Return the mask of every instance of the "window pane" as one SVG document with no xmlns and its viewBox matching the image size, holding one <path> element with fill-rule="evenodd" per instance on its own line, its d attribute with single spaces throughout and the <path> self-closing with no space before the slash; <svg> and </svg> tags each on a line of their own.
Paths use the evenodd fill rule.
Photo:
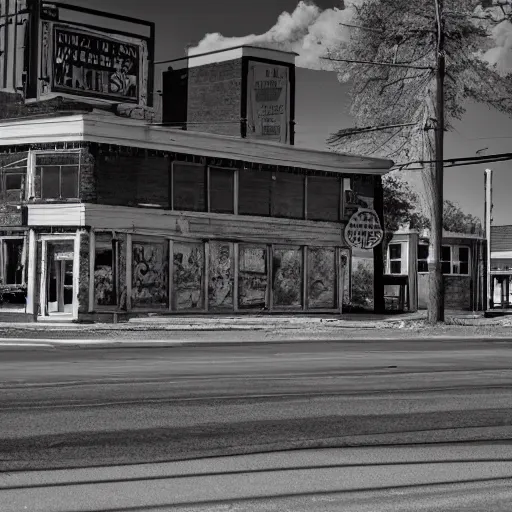
<svg viewBox="0 0 512 512">
<path fill-rule="evenodd" d="M 422 272 L 424 273 L 428 272 L 428 264 L 426 260 L 418 260 L 418 272 Z"/>
<path fill-rule="evenodd" d="M 299 248 L 281 248 L 274 251 L 273 264 L 273 301 L 276 306 L 295 307 L 302 307 L 302 250 Z"/>
<path fill-rule="evenodd" d="M 268 286 L 267 263 L 267 250 L 266 246 L 240 246 L 239 251 L 239 306 L 242 308 L 252 308 L 263 309 L 266 305 L 267 290 Z"/>
<path fill-rule="evenodd" d="M 332 309 L 336 307 L 336 281 L 335 258 L 335 250 L 331 248 L 319 248 L 309 247 L 307 252 L 308 258 L 308 304 L 309 308 L 323 308 Z"/>
<path fill-rule="evenodd" d="M 6 174 L 5 179 L 5 188 L 7 191 L 12 190 L 21 190 L 22 188 L 23 179 L 23 175 L 19 174 Z"/>
<path fill-rule="evenodd" d="M 451 247 L 449 246 L 442 246 L 441 259 L 444 262 L 450 262 L 451 258 Z"/>
<path fill-rule="evenodd" d="M 391 261 L 390 264 L 390 270 L 391 274 L 401 274 L 401 261 L 399 260 L 395 261 Z"/>
<path fill-rule="evenodd" d="M 168 242 L 133 242 L 132 247 L 132 292 L 131 296 L 133 308 L 142 307 L 151 308 L 167 306 L 168 302 Z"/>
<path fill-rule="evenodd" d="M 216 213 L 234 213 L 234 171 L 227 169 L 210 168 L 210 211 Z"/>
<path fill-rule="evenodd" d="M 447 262 L 442 262 L 442 273 L 445 274 L 451 274 L 451 266 L 449 261 Z"/>
<path fill-rule="evenodd" d="M 461 263 L 464 262 L 469 262 L 469 248 L 465 247 L 459 247 L 459 260 Z"/>
<path fill-rule="evenodd" d="M 278 217 L 291 218 L 295 218 L 299 219 L 304 218 L 304 190 L 305 176 L 282 172 L 278 172 L 276 178 L 273 199 L 273 215 Z"/>
<path fill-rule="evenodd" d="M 421 260 L 427 260 L 428 258 L 429 250 L 429 246 L 424 244 L 419 244 L 418 247 L 418 259 Z"/>
<path fill-rule="evenodd" d="M 41 197 L 44 199 L 58 199 L 60 196 L 60 171 L 59 167 L 53 166 L 47 166 L 49 167 L 40 168 L 40 172 L 42 173 L 42 192 Z"/>
<path fill-rule="evenodd" d="M 239 173 L 239 213 L 242 215 L 252 215 L 269 216 L 271 213 L 271 196 L 272 172 L 268 171 L 261 171 L 241 170 Z"/>
<path fill-rule="evenodd" d="M 199 310 L 204 308 L 203 278 L 204 268 L 204 244 L 184 243 L 174 242 L 174 252 L 173 259 L 174 263 L 173 282 L 173 310 Z"/>
<path fill-rule="evenodd" d="M 340 180 L 336 177 L 328 177 L 308 176 L 307 195 L 307 218 L 311 220 L 329 221 L 334 222 L 339 221 L 340 187 Z"/>
<path fill-rule="evenodd" d="M 389 247 L 390 260 L 402 259 L 401 258 L 401 248 L 402 248 L 401 244 L 390 244 Z"/>
<path fill-rule="evenodd" d="M 78 167 L 71 166 L 69 167 L 61 167 L 61 198 L 78 198 Z"/>
<path fill-rule="evenodd" d="M 209 308 L 214 309 L 220 309 L 224 308 L 233 309 L 233 293 L 234 271 L 234 258 L 233 253 L 234 247 L 233 243 L 211 242 L 209 248 L 209 279 L 208 283 L 209 295 Z"/>
<path fill-rule="evenodd" d="M 468 275 L 469 273 L 469 266 L 468 262 L 460 262 L 460 268 L 459 273 L 464 275 Z"/>
<path fill-rule="evenodd" d="M 173 164 L 173 184 L 174 210 L 195 211 L 205 211 L 205 166 L 197 164 L 188 164 L 177 162 Z"/>
</svg>

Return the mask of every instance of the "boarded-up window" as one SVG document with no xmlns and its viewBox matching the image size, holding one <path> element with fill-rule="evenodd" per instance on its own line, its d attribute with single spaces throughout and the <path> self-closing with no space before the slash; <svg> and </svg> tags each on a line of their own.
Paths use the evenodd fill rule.
<svg viewBox="0 0 512 512">
<path fill-rule="evenodd" d="M 209 295 L 209 300 L 208 304 L 210 309 L 233 308 L 234 255 L 233 257 L 234 246 L 232 243 L 222 242 L 211 242 L 209 249 L 209 279 L 208 283 Z"/>
<path fill-rule="evenodd" d="M 263 309 L 266 305 L 268 283 L 267 262 L 267 246 L 242 246 L 239 247 L 239 289 L 238 293 L 239 297 L 239 307 L 243 309 L 246 308 L 252 308 Z"/>
<path fill-rule="evenodd" d="M 204 165 L 179 162 L 173 162 L 173 183 L 172 187 L 173 193 L 173 210 L 194 211 L 205 212 L 206 206 L 205 194 L 206 186 L 206 169 Z"/>
<path fill-rule="evenodd" d="M 304 188 L 305 176 L 301 175 L 282 172 L 277 172 L 273 197 L 273 215 L 277 217 L 292 218 L 300 219 L 304 217 Z"/>
<path fill-rule="evenodd" d="M 193 243 L 181 243 L 175 242 L 173 258 L 174 264 L 173 281 L 173 310 L 200 310 L 204 308 L 204 248 L 203 244 Z"/>
<path fill-rule="evenodd" d="M 35 197 L 43 199 L 77 199 L 79 196 L 79 170 L 80 154 L 76 152 L 70 153 L 63 152 L 40 154 L 36 156 L 35 193 Z"/>
<path fill-rule="evenodd" d="M 216 213 L 234 213 L 234 171 L 229 169 L 213 168 L 209 168 L 210 178 L 209 182 L 210 188 L 210 211 Z"/>
<path fill-rule="evenodd" d="M 334 309 L 336 306 L 336 279 L 335 248 L 322 248 L 308 247 L 308 306 L 313 309 L 317 308 Z"/>
<path fill-rule="evenodd" d="M 307 218 L 311 220 L 328 221 L 335 222 L 339 220 L 340 197 L 340 189 L 341 187 L 339 178 L 335 177 L 313 176 L 308 176 L 307 191 Z"/>
<path fill-rule="evenodd" d="M 276 307 L 302 307 L 303 271 L 303 253 L 301 248 L 281 248 L 274 249 L 272 275 L 273 273 L 273 302 Z"/>
<path fill-rule="evenodd" d="M 111 234 L 96 234 L 95 253 L 94 274 L 95 290 L 95 301 L 97 306 L 114 306 L 117 304 L 115 280 L 115 269 L 114 254 L 112 238 Z"/>
<path fill-rule="evenodd" d="M 133 308 L 151 308 L 168 306 L 168 242 L 164 240 L 160 241 L 134 241 L 132 244 L 132 291 L 131 298 Z"/>
<path fill-rule="evenodd" d="M 269 216 L 271 213 L 271 196 L 272 172 L 268 171 L 259 171 L 241 170 L 239 173 L 239 213 L 243 215 L 254 215 Z"/>
</svg>

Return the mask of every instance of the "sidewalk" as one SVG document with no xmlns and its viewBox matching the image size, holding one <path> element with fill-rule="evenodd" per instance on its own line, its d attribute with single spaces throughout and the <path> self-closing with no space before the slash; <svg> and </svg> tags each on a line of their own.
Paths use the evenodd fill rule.
<svg viewBox="0 0 512 512">
<path fill-rule="evenodd" d="M 352 314 L 339 317 L 322 315 L 314 316 L 189 316 L 177 316 L 138 318 L 125 323 L 113 324 L 84 324 L 45 322 L 33 323 L 0 323 L 0 346 L 4 351 L 7 347 L 56 346 L 77 347 L 91 345 L 98 347 L 116 347 L 125 346 L 136 347 L 167 346 L 224 345 L 244 343 L 279 343 L 321 341 L 344 342 L 367 341 L 427 341 L 452 340 L 467 341 L 472 339 L 489 340 L 512 340 L 512 317 L 489 319 L 463 312 L 447 312 L 445 324 L 433 326 L 426 323 L 426 312 L 413 314 L 393 315 Z"/>
<path fill-rule="evenodd" d="M 427 315 L 425 311 L 413 313 L 380 315 L 371 313 L 334 315 L 289 315 L 274 315 L 206 316 L 199 315 L 181 316 L 169 315 L 165 316 L 157 315 L 140 318 L 133 318 L 126 322 L 114 324 L 110 323 L 81 324 L 69 322 L 41 321 L 34 323 L 16 323 L 0 322 L 0 334 L 15 331 L 46 331 L 50 332 L 67 331 L 81 332 L 132 331 L 265 331 L 305 329 L 319 331 L 341 329 L 373 330 L 392 329 L 403 329 L 414 330 L 420 328 L 433 328 L 426 323 Z M 440 324 L 438 328 L 455 327 L 512 327 L 512 317 L 484 318 L 483 314 L 458 311 L 446 311 L 445 324 Z"/>
</svg>

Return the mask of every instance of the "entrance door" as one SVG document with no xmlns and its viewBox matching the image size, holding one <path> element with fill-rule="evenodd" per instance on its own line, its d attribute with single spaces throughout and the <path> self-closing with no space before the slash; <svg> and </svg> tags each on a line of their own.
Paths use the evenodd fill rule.
<svg viewBox="0 0 512 512">
<path fill-rule="evenodd" d="M 48 243 L 48 250 L 47 293 L 47 310 L 48 314 L 60 314 L 73 315 L 73 252 L 71 244 L 54 244 Z"/>
</svg>

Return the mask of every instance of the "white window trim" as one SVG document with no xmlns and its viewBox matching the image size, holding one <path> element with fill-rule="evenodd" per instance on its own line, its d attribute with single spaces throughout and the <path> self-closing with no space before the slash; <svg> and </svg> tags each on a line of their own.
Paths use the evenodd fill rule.
<svg viewBox="0 0 512 512">
<path fill-rule="evenodd" d="M 37 156 L 42 155 L 69 154 L 82 154 L 82 148 L 78 148 L 76 149 L 63 149 L 41 150 L 30 150 L 29 152 L 27 166 L 27 172 L 26 199 L 37 199 L 49 202 L 75 201 L 80 198 L 80 187 L 81 165 L 81 157 L 78 161 L 78 197 L 74 198 L 50 199 L 36 198 L 35 193 L 35 186 L 36 168 Z"/>
<path fill-rule="evenodd" d="M 442 247 L 450 247 L 450 273 L 443 273 L 443 275 L 448 276 L 471 277 L 471 247 L 467 245 L 453 244 L 442 244 Z M 458 264 L 458 267 L 460 271 L 460 266 L 459 249 L 464 248 L 468 249 L 468 274 L 457 273 L 453 272 L 453 268 L 454 264 Z M 430 245 L 425 243 L 418 243 L 418 245 L 426 245 L 430 249 Z M 422 272 L 418 271 L 418 274 L 425 275 L 429 272 Z M 455 253 L 457 257 L 455 259 Z M 429 254 L 430 257 L 430 250 Z"/>
<path fill-rule="evenodd" d="M 387 250 L 387 254 L 386 273 L 390 275 L 404 275 L 408 275 L 408 263 L 409 265 L 408 256 L 408 251 L 409 243 L 406 241 L 399 241 L 397 242 L 391 242 L 388 246 Z M 392 245 L 401 245 L 401 255 L 400 259 L 395 259 L 391 260 L 390 253 L 391 253 L 390 249 Z M 391 274 L 391 261 L 401 261 L 401 272 L 398 274 L 397 273 Z"/>
</svg>

